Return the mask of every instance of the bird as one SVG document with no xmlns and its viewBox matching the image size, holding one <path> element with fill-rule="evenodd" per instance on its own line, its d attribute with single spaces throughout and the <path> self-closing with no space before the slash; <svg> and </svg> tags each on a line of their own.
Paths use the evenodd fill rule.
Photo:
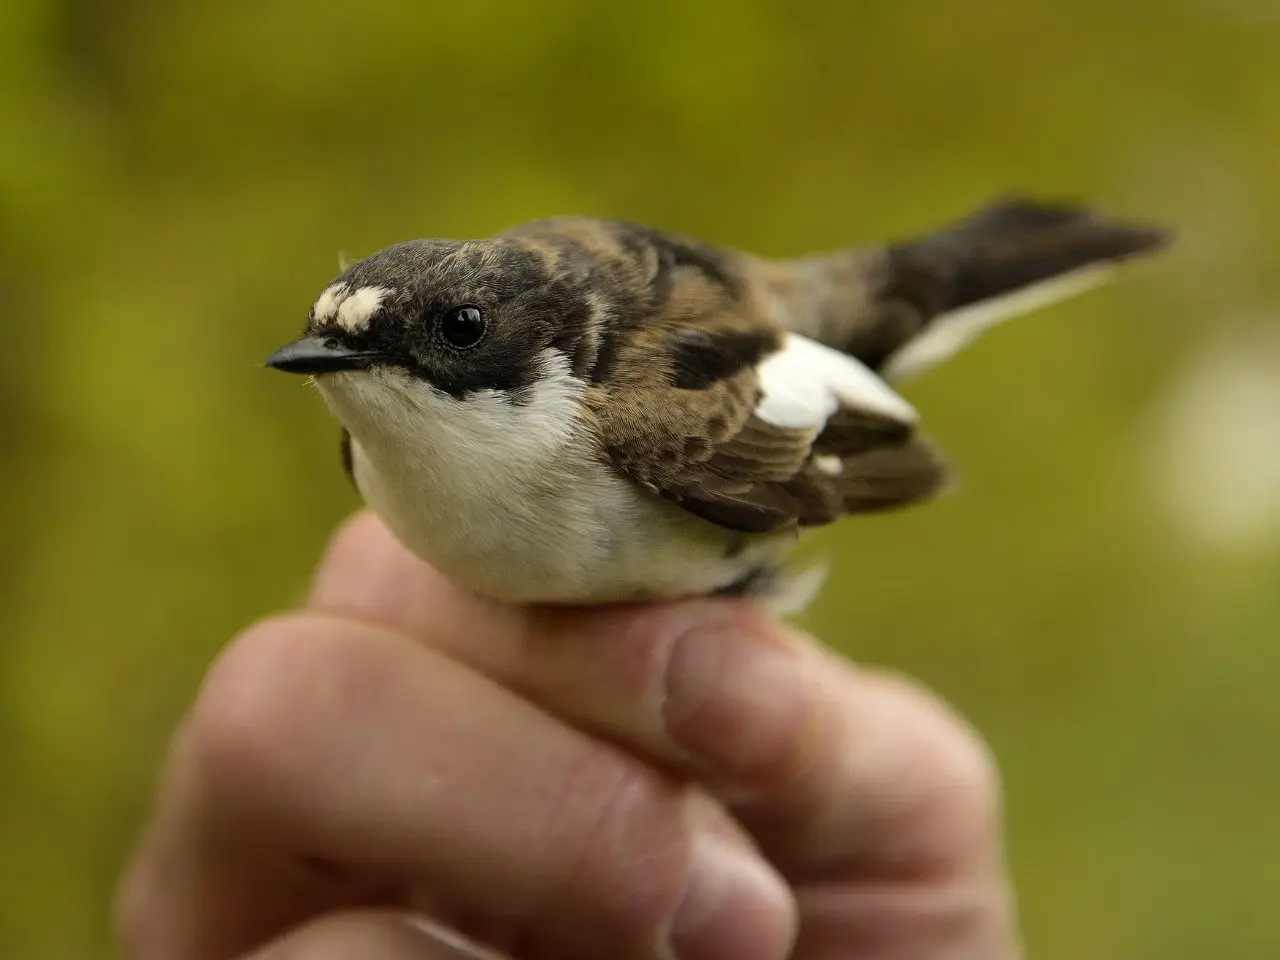
<svg viewBox="0 0 1280 960">
<path fill-rule="evenodd" d="M 753 596 L 787 613 L 803 607 L 818 588 L 786 570 L 789 553 L 806 531 L 844 518 L 922 504 L 946 489 L 952 470 L 895 384 L 952 356 L 986 329 L 1109 281 L 1128 263 L 1164 248 L 1170 236 L 1163 228 L 1113 219 L 1085 205 L 1015 196 L 996 199 L 931 231 L 892 241 L 786 258 L 757 255 L 629 221 L 566 215 L 528 222 L 484 240 L 416 239 L 394 244 L 347 265 L 310 306 L 302 336 L 268 357 L 268 368 L 310 377 L 341 426 L 342 464 L 363 500 L 408 550 L 475 593 L 512 604 L 593 605 L 714 596 Z"/>
</svg>

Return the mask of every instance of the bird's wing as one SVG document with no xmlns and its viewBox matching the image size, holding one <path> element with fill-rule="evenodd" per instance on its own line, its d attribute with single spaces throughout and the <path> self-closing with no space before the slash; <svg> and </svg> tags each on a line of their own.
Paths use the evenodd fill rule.
<svg viewBox="0 0 1280 960">
<path fill-rule="evenodd" d="M 588 390 L 588 402 L 604 450 L 620 470 L 642 485 L 706 520 L 734 530 L 761 532 L 830 522 L 843 514 L 887 509 L 921 499 L 939 489 L 946 469 L 917 431 L 915 410 L 860 361 L 781 328 L 770 293 L 745 257 L 646 231 L 643 240 L 630 233 L 626 247 L 641 251 L 650 312 L 617 339 L 610 377 Z M 616 224 L 611 230 L 644 230 Z"/>
<path fill-rule="evenodd" d="M 678 372 L 667 371 L 667 379 L 617 387 L 596 407 L 604 448 L 617 466 L 636 481 L 704 519 L 734 530 L 761 533 L 793 526 L 825 524 L 847 513 L 869 512 L 905 505 L 934 493 L 945 479 L 945 468 L 932 449 L 915 431 L 915 411 L 863 365 L 848 357 L 794 334 L 786 334 L 761 362 L 697 389 L 681 388 Z M 721 361 L 715 339 L 692 332 L 677 333 L 686 361 L 701 348 L 710 352 L 708 366 Z"/>
</svg>

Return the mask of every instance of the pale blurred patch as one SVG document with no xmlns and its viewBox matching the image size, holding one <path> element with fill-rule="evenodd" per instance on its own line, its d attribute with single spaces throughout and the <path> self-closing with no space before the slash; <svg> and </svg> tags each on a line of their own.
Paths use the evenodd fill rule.
<svg viewBox="0 0 1280 960">
<path fill-rule="evenodd" d="M 1279 309 L 1264 322 L 1235 325 L 1246 332 L 1212 342 L 1191 359 L 1184 374 L 1175 380 L 1157 410 L 1150 451 L 1151 482 L 1162 506 L 1169 511 L 1177 525 L 1209 547 L 1235 552 L 1251 552 L 1275 547 L 1280 541 L 1280 313 Z"/>
<path fill-rule="evenodd" d="M 1280 23 L 1280 0 L 1196 0 L 1195 5 L 1200 7 L 1246 23 L 1263 24 Z"/>
</svg>

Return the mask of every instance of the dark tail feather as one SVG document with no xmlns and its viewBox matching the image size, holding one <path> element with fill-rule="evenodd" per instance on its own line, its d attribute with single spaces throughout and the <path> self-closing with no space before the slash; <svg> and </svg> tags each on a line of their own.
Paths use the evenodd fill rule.
<svg viewBox="0 0 1280 960">
<path fill-rule="evenodd" d="M 818 314 L 796 329 L 809 326 L 819 338 L 850 353 L 892 378 L 908 375 L 949 357 L 989 326 L 1103 284 L 1125 261 L 1155 252 L 1168 244 L 1169 234 L 1156 228 L 1111 220 L 1087 208 L 1011 198 L 991 205 L 969 217 L 926 236 L 890 244 L 876 251 L 851 251 L 807 263 L 824 271 L 827 297 L 811 309 Z"/>
<path fill-rule="evenodd" d="M 1151 253 L 1165 245 L 1169 235 L 1158 229 L 1112 221 L 1087 208 L 1014 199 L 991 205 L 980 212 L 932 235 L 891 245 L 887 250 L 892 266 L 906 274 L 930 274 L 935 284 L 918 306 L 930 317 L 985 301 L 1095 265 L 1114 265 L 1139 255 Z"/>
</svg>

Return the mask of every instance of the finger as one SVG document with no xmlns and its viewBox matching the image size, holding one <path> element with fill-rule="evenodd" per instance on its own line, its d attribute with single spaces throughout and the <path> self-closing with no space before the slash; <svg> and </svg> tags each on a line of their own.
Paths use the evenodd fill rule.
<svg viewBox="0 0 1280 960">
<path fill-rule="evenodd" d="M 454 587 L 397 543 L 378 521 L 366 513 L 340 530 L 317 576 L 311 604 L 363 620 L 392 624 L 535 700 L 550 711 L 651 757 L 683 763 L 729 802 L 766 848 L 792 875 L 815 875 L 853 862 L 862 870 L 903 873 L 995 870 L 999 862 L 997 782 L 993 764 L 981 740 L 941 701 L 909 681 L 851 666 L 805 636 L 785 630 L 750 603 L 706 600 L 644 607 L 524 611 L 495 604 Z"/>
<path fill-rule="evenodd" d="M 444 653 L 467 653 L 467 662 L 481 670 L 488 664 L 496 669 L 519 659 L 527 639 L 530 610 L 492 601 L 453 583 L 404 547 L 375 515 L 364 510 L 346 521 L 335 533 L 317 570 L 307 606 L 311 609 L 377 625 L 429 642 Z"/>
<path fill-rule="evenodd" d="M 782 958 L 794 933 L 793 904 L 781 880 L 740 845 L 722 842 L 691 793 L 623 752 L 592 739 L 453 660 L 388 630 L 311 614 L 266 623 L 239 639 L 213 670 L 193 714 L 177 739 L 155 827 L 128 886 L 122 916 L 141 957 L 225 958 L 334 905 L 389 902 L 405 884 L 421 883 L 466 910 L 501 919 L 568 957 L 596 951 L 623 956 Z"/>
<path fill-rule="evenodd" d="M 433 923 L 388 911 L 366 911 L 330 914 L 296 928 L 245 956 L 241 960 L 505 960 L 497 954 Z"/>
</svg>

